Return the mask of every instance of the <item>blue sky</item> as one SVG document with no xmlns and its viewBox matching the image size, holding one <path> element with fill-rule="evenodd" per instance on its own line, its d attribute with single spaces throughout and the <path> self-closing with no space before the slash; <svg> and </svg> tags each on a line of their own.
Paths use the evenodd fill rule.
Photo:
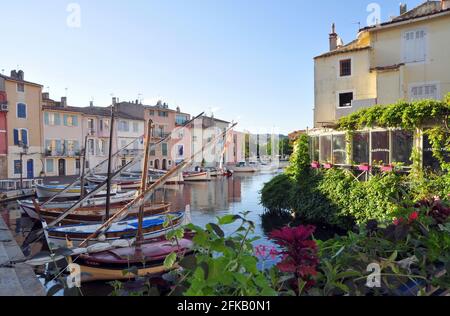
<svg viewBox="0 0 450 316">
<path fill-rule="evenodd" d="M 70 106 L 87 106 L 92 98 L 99 107 L 109 105 L 112 93 L 122 101 L 135 100 L 140 96 L 149 103 L 161 98 L 174 108 L 179 105 L 183 111 L 193 114 L 214 111 L 216 117 L 239 121 L 239 129 L 263 132 L 278 131 L 284 133 L 312 126 L 314 97 L 313 57 L 328 50 L 328 35 L 331 23 L 336 22 L 338 32 L 345 44 L 356 37 L 359 21 L 365 27 L 368 14 L 367 6 L 375 1 L 355 0 L 336 1 L 270 0 L 93 0 L 53 1 L 18 0 L 14 1 L 2 1 L 0 8 L 1 24 L 3 25 L 0 70 L 5 69 L 5 74 L 17 67 L 25 70 L 25 79 L 41 83 L 48 88 L 52 97 L 57 99 L 67 93 Z M 81 28 L 67 27 L 67 5 L 74 2 L 81 7 Z M 375 2 L 380 5 L 382 21 L 399 13 L 399 0 L 383 0 Z M 422 2 L 421 0 L 408 0 L 409 9 Z"/>
</svg>

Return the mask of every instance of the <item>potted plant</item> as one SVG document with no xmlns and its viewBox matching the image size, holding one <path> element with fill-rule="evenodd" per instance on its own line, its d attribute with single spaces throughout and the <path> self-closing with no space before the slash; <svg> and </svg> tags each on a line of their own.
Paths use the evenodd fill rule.
<svg viewBox="0 0 450 316">
<path fill-rule="evenodd" d="M 367 163 L 363 163 L 358 166 L 358 170 L 361 171 L 367 172 L 371 170 L 371 166 Z"/>
<path fill-rule="evenodd" d="M 333 165 L 332 164 L 327 162 L 328 163 L 324 163 L 323 167 L 325 168 L 323 169 L 332 169 L 333 167 Z"/>
<path fill-rule="evenodd" d="M 311 167 L 314 169 L 319 169 L 320 167 L 320 163 L 318 161 L 314 161 L 311 163 Z"/>
<path fill-rule="evenodd" d="M 382 165 L 380 168 L 381 172 L 392 172 L 394 170 L 394 166 L 391 164 L 387 164 L 389 165 Z"/>
</svg>

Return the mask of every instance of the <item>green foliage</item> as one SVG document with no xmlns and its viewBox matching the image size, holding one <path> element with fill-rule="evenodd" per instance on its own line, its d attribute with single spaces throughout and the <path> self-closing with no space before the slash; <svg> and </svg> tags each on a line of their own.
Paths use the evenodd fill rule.
<svg viewBox="0 0 450 316">
<path fill-rule="evenodd" d="M 292 178 L 296 181 L 300 181 L 312 171 L 310 167 L 311 163 L 309 152 L 309 139 L 307 135 L 301 135 L 299 139 L 294 143 L 294 151 L 290 159 L 290 164 L 286 172 L 286 174 Z"/>
<path fill-rule="evenodd" d="M 265 184 L 261 192 L 261 201 L 262 205 L 268 209 L 277 212 L 281 212 L 290 210 L 291 206 L 290 200 L 291 198 L 291 192 L 293 188 L 294 184 L 290 177 L 285 174 L 282 174 L 275 177 L 269 182 Z"/>
<path fill-rule="evenodd" d="M 362 109 L 347 116 L 340 119 L 337 126 L 341 130 L 358 130 L 377 126 L 378 127 L 402 128 L 407 130 L 411 130 L 424 127 L 428 124 L 437 124 L 441 126 L 446 126 L 448 122 L 450 111 L 450 105 L 448 101 L 450 98 L 450 93 L 444 101 L 426 100 L 422 100 L 408 103 L 404 101 L 389 105 L 378 105 Z"/>
<path fill-rule="evenodd" d="M 252 243 L 257 239 L 248 237 L 254 230 L 254 223 L 239 215 L 228 216 L 219 218 L 219 225 L 213 223 L 207 224 L 205 229 L 191 224 L 187 228 L 195 233 L 194 241 L 195 249 L 195 264 L 185 265 L 183 260 L 180 264 L 184 267 L 177 289 L 186 296 L 274 296 L 278 293 L 273 289 L 265 272 L 259 271 L 257 267 L 258 260 L 255 256 Z M 220 226 L 232 224 L 240 220 L 240 225 L 234 233 L 226 237 Z"/>
</svg>

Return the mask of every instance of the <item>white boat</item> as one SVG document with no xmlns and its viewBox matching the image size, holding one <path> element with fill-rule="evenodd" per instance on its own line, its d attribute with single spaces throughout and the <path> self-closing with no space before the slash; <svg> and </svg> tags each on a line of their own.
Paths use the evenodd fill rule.
<svg viewBox="0 0 450 316">
<path fill-rule="evenodd" d="M 78 247 L 84 240 L 99 229 L 102 224 L 94 224 L 70 225 L 54 227 L 46 227 L 45 221 L 43 225 L 48 244 L 51 249 L 63 247 L 67 247 L 67 240 L 70 239 L 74 247 Z M 149 216 L 144 218 L 142 227 L 144 239 L 151 239 L 163 236 L 169 231 L 180 227 L 183 223 L 185 212 L 181 211 L 162 215 Z M 134 239 L 138 232 L 138 218 L 134 219 L 114 222 L 107 231 L 92 239 L 87 242 L 87 247 L 99 243 L 111 243 L 118 240 L 127 239 Z M 167 227 L 164 224 L 170 214 L 172 225 Z"/>
<path fill-rule="evenodd" d="M 129 191 L 127 192 L 119 193 L 112 195 L 110 199 L 110 203 L 113 204 L 127 202 L 133 200 L 136 194 L 136 191 Z M 21 209 L 31 218 L 38 220 L 40 219 L 38 215 L 35 210 L 35 207 L 33 202 L 29 200 L 24 200 L 22 201 L 17 201 Z M 77 201 L 62 201 L 60 202 L 52 202 L 45 205 L 43 209 L 67 209 L 74 205 Z M 82 203 L 80 207 L 89 207 L 104 206 L 106 203 L 106 197 L 93 197 Z M 43 202 L 38 200 L 36 201 L 39 205 Z"/>
<path fill-rule="evenodd" d="M 278 164 L 271 162 L 273 163 L 261 163 L 259 166 L 259 171 L 263 173 L 272 173 L 278 170 Z"/>
<path fill-rule="evenodd" d="M 240 162 L 234 166 L 231 166 L 230 169 L 235 173 L 254 173 L 258 171 L 258 166 L 256 163 L 252 163 Z"/>
<path fill-rule="evenodd" d="M 35 187 L 38 198 L 51 198 L 56 194 L 62 192 L 68 185 L 62 184 L 64 185 L 44 185 L 36 184 Z M 81 188 L 80 186 L 74 186 L 68 190 L 64 193 L 58 196 L 58 198 L 75 198 L 80 196 Z M 96 188 L 93 186 L 86 186 L 86 192 L 90 192 Z M 105 191 L 101 191 L 95 196 L 106 196 L 107 192 Z M 117 186 L 113 186 L 112 191 L 111 189 L 111 194 L 117 194 Z"/>
<path fill-rule="evenodd" d="M 168 171 L 165 170 L 149 169 L 149 176 L 148 181 L 149 183 L 153 183 L 166 174 Z M 183 175 L 184 174 L 180 173 L 177 175 L 175 175 L 169 178 L 165 183 L 168 184 L 182 184 L 184 181 Z M 137 171 L 133 171 L 131 172 L 126 172 L 122 173 L 122 175 L 131 176 L 129 177 L 136 176 L 140 177 L 142 173 L 143 172 Z"/>
<path fill-rule="evenodd" d="M 205 170 L 203 171 L 209 172 L 210 176 L 213 177 L 218 177 L 223 175 L 224 173 L 225 172 L 221 170 L 213 167 L 208 167 L 203 169 Z"/>
<path fill-rule="evenodd" d="M 207 171 L 204 172 L 202 171 L 198 172 L 187 172 L 183 173 L 184 181 L 188 182 L 195 181 L 212 181 L 210 173 Z"/>
<path fill-rule="evenodd" d="M 112 183 L 119 186 L 123 190 L 134 190 L 139 188 L 141 184 L 141 180 L 139 176 L 136 174 L 137 175 L 129 174 L 121 174 L 120 176 L 112 180 Z M 89 182 L 97 184 L 103 183 L 107 180 L 107 176 L 98 175 L 94 175 L 86 178 Z"/>
</svg>

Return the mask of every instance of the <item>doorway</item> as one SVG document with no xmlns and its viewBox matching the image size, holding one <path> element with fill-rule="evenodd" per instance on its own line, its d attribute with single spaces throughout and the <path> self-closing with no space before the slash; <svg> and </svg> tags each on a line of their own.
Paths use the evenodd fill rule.
<svg viewBox="0 0 450 316">
<path fill-rule="evenodd" d="M 167 161 L 168 160 L 164 159 L 162 161 L 162 170 L 167 170 Z"/>
<path fill-rule="evenodd" d="M 159 170 L 159 161 L 157 158 L 154 162 L 154 169 Z"/>
<path fill-rule="evenodd" d="M 59 159 L 58 162 L 58 172 L 59 176 L 65 176 L 66 174 L 66 163 L 65 159 Z"/>
</svg>

